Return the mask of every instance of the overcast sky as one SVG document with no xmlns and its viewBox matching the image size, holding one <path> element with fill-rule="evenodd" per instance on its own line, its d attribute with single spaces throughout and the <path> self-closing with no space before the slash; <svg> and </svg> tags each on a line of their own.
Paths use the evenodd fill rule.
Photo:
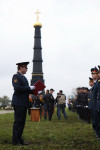
<svg viewBox="0 0 100 150">
<path fill-rule="evenodd" d="M 41 33 L 42 39 L 42 48 L 43 66 L 43 70 L 45 82 L 47 89 L 54 88 L 55 90 L 55 95 L 61 88 L 67 96 L 71 93 L 73 89 L 79 86 L 88 86 L 88 78 L 91 76 L 90 69 L 95 66 L 100 65 L 100 0 L 39 0 L 0 0 L 0 63 L 0 97 L 7 95 L 11 99 L 13 94 L 12 79 L 13 74 L 15 74 L 17 70 L 16 63 L 24 61 L 29 61 L 30 63 L 28 67 L 29 68 L 26 76 L 30 84 L 32 70 L 32 66 L 34 39 L 34 30 L 33 25 L 36 21 L 36 16 L 34 13 L 38 8 L 41 13 L 39 21 L 42 23 Z"/>
</svg>

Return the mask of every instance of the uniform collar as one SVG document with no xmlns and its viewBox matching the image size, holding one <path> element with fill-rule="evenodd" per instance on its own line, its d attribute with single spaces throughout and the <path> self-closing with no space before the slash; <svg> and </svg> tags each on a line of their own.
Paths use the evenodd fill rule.
<svg viewBox="0 0 100 150">
<path fill-rule="evenodd" d="M 18 75 L 25 76 L 19 72 L 16 73 L 20 74 Z"/>
</svg>

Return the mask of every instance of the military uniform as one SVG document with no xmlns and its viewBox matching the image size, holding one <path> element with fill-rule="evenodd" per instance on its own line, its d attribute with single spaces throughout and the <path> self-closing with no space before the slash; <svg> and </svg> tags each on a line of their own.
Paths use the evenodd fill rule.
<svg viewBox="0 0 100 150">
<path fill-rule="evenodd" d="M 82 117 L 82 107 L 83 109 L 82 104 L 82 92 L 80 93 L 78 93 L 76 101 L 76 110 L 78 114 L 80 119 L 84 119 Z M 80 90 L 82 89 L 81 87 Z"/>
<path fill-rule="evenodd" d="M 90 123 L 91 119 L 91 113 L 88 107 L 88 88 L 87 87 L 84 87 L 80 88 L 81 92 L 79 92 L 77 97 L 76 104 L 76 108 L 78 115 L 79 113 L 79 118 L 87 122 L 88 123 Z"/>
<path fill-rule="evenodd" d="M 100 93 L 99 95 L 100 91 L 100 80 L 99 79 L 95 81 L 94 84 L 94 85 L 91 90 L 92 90 L 92 98 L 90 100 L 90 107 L 92 111 L 92 126 L 95 131 L 97 136 L 100 138 L 100 95 L 99 97 Z M 94 68 L 93 69 L 92 67 L 91 72 L 98 73 L 98 71 L 96 67 Z"/>
<path fill-rule="evenodd" d="M 25 123 L 26 118 L 27 110 L 29 103 L 29 93 L 31 93 L 31 90 L 27 80 L 25 76 L 19 72 L 17 72 L 17 73 L 13 75 L 12 82 L 12 84 L 14 88 L 14 93 L 12 99 L 12 105 L 14 108 L 14 118 L 15 120 L 13 126 L 13 133 L 12 144 L 16 145 L 20 144 L 25 145 L 25 144 L 22 138 L 22 135 Z M 28 63 L 29 62 L 23 62 L 25 63 L 21 63 L 22 67 L 26 67 Z"/>
<path fill-rule="evenodd" d="M 14 88 L 14 92 L 12 100 L 12 105 L 18 105 L 26 107 L 28 107 L 29 101 L 28 102 L 29 98 L 30 88 L 27 80 L 25 76 L 21 75 L 18 71 L 16 74 L 15 73 L 12 79 L 12 83 Z"/>
</svg>

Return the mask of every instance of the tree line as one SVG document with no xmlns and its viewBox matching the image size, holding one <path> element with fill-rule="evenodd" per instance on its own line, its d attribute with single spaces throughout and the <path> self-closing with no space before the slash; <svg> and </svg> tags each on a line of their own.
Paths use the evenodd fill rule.
<svg viewBox="0 0 100 150">
<path fill-rule="evenodd" d="M 11 105 L 11 101 L 8 96 L 4 95 L 3 97 L 0 97 L 0 107 L 3 107 L 4 108 Z"/>
</svg>

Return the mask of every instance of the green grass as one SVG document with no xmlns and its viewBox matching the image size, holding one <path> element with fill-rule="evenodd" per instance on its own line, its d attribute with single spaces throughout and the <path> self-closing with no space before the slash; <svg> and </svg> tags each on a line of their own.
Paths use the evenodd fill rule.
<svg viewBox="0 0 100 150">
<path fill-rule="evenodd" d="M 68 120 L 64 119 L 63 114 L 60 121 L 59 119 L 58 121 L 56 113 L 54 114 L 51 122 L 47 120 L 43 120 L 45 119 L 42 117 L 41 122 L 32 122 L 30 121 L 30 117 L 28 114 L 24 130 L 23 137 L 26 142 L 30 143 L 30 145 L 28 146 L 12 146 L 11 142 L 12 136 L 12 129 L 14 118 L 13 113 L 9 114 L 1 114 L 0 117 L 0 150 L 99 150 L 100 148 L 100 142 L 95 137 L 95 135 L 91 126 L 91 124 L 86 124 L 85 122 L 78 120 L 78 115 L 75 113 L 71 112 L 67 110 Z"/>
</svg>

